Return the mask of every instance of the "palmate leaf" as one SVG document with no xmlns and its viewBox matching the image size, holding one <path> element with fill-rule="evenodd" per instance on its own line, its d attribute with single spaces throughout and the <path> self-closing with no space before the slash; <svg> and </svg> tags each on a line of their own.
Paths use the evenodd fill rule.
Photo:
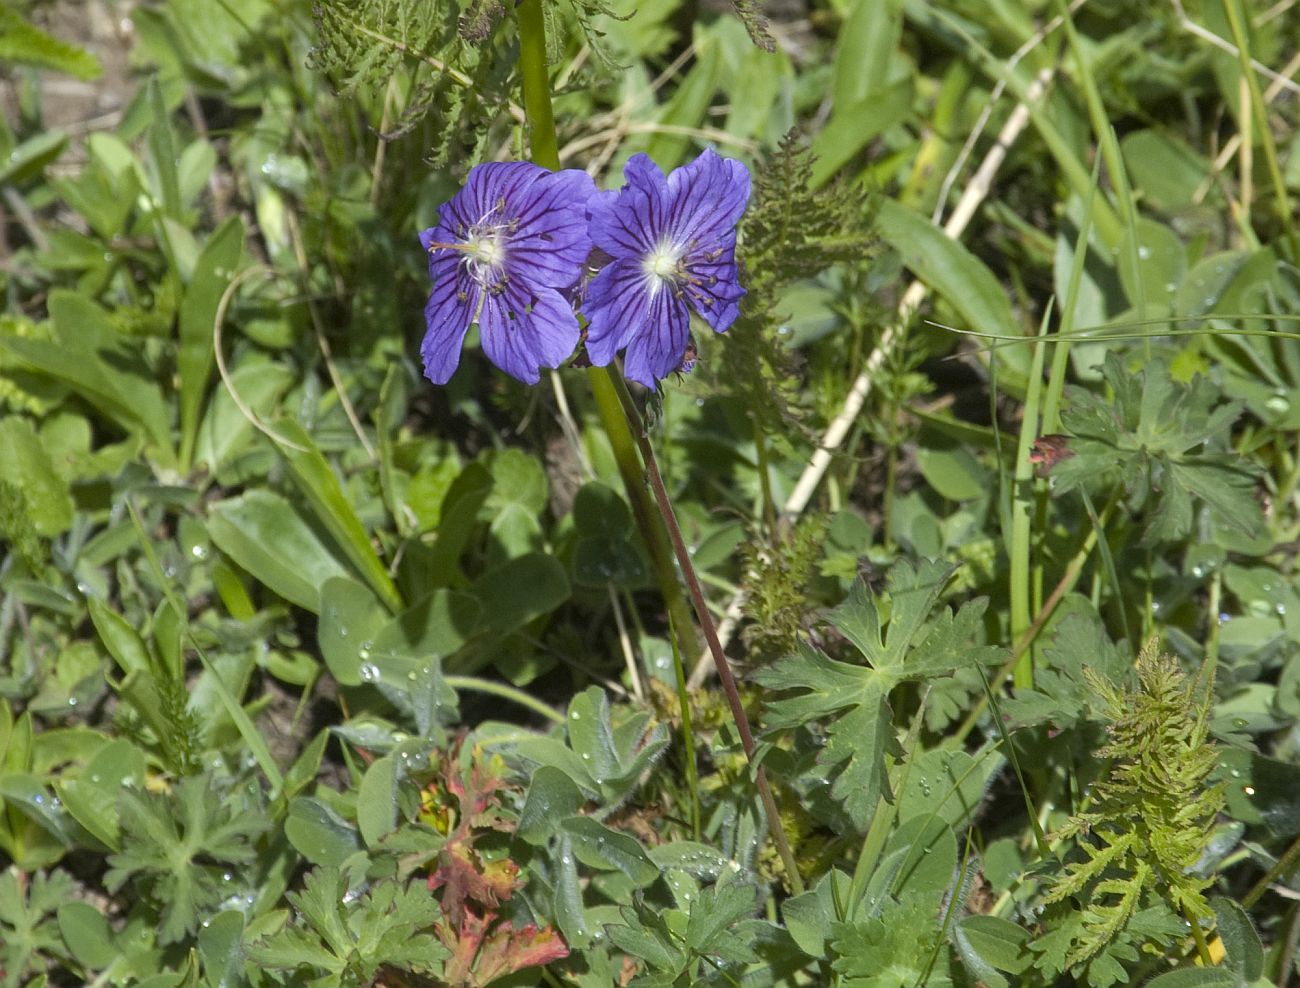
<svg viewBox="0 0 1300 988">
<path fill-rule="evenodd" d="M 114 893 L 130 880 L 147 893 L 159 911 L 158 939 L 162 943 L 173 943 L 196 931 L 201 913 L 216 906 L 232 892 L 231 873 L 251 863 L 256 856 L 251 842 L 271 825 L 262 807 L 232 790 L 226 794 L 218 792 L 216 780 L 206 775 L 185 777 L 168 797 L 126 789 L 122 791 L 119 804 L 123 841 L 123 851 L 110 857 L 104 885 Z"/>
<path fill-rule="evenodd" d="M 930 964 L 941 934 L 933 903 L 927 895 L 912 895 L 898 901 L 889 900 L 880 914 L 851 924 L 836 924 L 832 950 L 835 957 L 833 966 L 846 988 L 908 988 L 918 985 L 940 988 L 952 983 L 943 963 Z"/>
<path fill-rule="evenodd" d="M 999 662 L 1005 653 L 999 648 L 970 645 L 978 637 L 985 601 L 966 603 L 955 615 L 945 608 L 934 614 L 935 606 L 952 571 L 945 563 L 924 560 L 916 568 L 904 561 L 892 568 L 887 585 L 888 610 L 864 582 L 858 580 L 847 599 L 828 618 L 861 655 L 866 664 L 843 663 L 807 646 L 755 676 L 763 687 L 788 693 L 768 703 L 768 724 L 777 729 L 795 728 L 819 721 L 826 722 L 827 742 L 818 759 L 829 770 L 839 770 L 831 791 L 857 826 L 864 829 L 885 785 L 884 756 L 896 752 L 889 698 L 890 691 L 901 682 L 947 676 L 960 669 Z"/>
<path fill-rule="evenodd" d="M 405 885 L 392 880 L 376 883 L 367 893 L 349 900 L 342 874 L 336 869 L 321 869 L 307 874 L 302 892 L 287 895 L 299 914 L 295 923 L 253 946 L 249 956 L 257 963 L 273 969 L 301 974 L 304 969 L 335 976 L 331 984 L 368 984 L 380 966 L 436 975 L 449 952 L 429 931 L 442 914 L 431 892 L 420 881 Z"/>
<path fill-rule="evenodd" d="M 1055 463 L 1051 471 L 1057 494 L 1101 480 L 1124 485 L 1130 510 L 1146 509 L 1146 545 L 1183 538 L 1192 529 L 1194 500 L 1204 503 L 1217 523 L 1253 538 L 1264 531 L 1264 516 L 1253 496 L 1256 470 L 1230 449 L 1231 429 L 1242 409 L 1240 402 L 1219 403 L 1220 391 L 1202 376 L 1187 384 L 1176 383 L 1165 366 L 1153 365 L 1139 374 L 1130 373 L 1117 355 L 1108 354 L 1103 372 L 1114 400 L 1080 389 L 1072 389 L 1070 406 L 1062 413 L 1062 423 L 1071 435 L 1068 456 Z"/>
</svg>

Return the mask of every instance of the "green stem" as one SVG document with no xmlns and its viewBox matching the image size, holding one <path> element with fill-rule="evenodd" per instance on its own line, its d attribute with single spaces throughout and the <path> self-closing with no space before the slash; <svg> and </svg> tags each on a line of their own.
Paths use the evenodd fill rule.
<svg viewBox="0 0 1300 988">
<path fill-rule="evenodd" d="M 690 608 L 684 596 L 673 563 L 672 552 L 664 526 L 657 516 L 654 504 L 646 487 L 644 475 L 634 439 L 623 409 L 614 380 L 613 369 L 592 367 L 588 372 L 588 379 L 602 425 L 609 441 L 630 502 L 634 520 L 644 540 L 670 619 L 675 626 L 683 647 L 690 654 L 698 654 L 699 643 L 694 634 Z"/>
<path fill-rule="evenodd" d="M 753 428 L 756 456 L 756 464 L 759 477 L 762 506 L 762 514 L 768 535 L 773 538 L 776 534 L 776 513 L 770 479 L 770 465 L 765 435 L 756 416 L 753 420 Z"/>
<path fill-rule="evenodd" d="M 656 520 L 654 507 L 646 489 L 634 442 L 608 370 L 594 367 L 589 369 L 588 378 L 602 426 L 609 440 L 631 507 L 635 522 L 642 535 L 670 618 L 684 638 L 682 644 L 696 654 L 699 642 L 693 640 L 691 614 L 672 564 L 672 555 L 663 526 Z M 531 157 L 536 164 L 552 170 L 560 168 L 546 57 L 545 24 L 540 0 L 522 0 L 517 9 L 520 49 L 519 61 L 524 105 L 528 120 Z"/>
<path fill-rule="evenodd" d="M 447 686 L 457 690 L 479 692 L 494 695 L 511 701 L 537 713 L 554 723 L 565 723 L 565 716 L 548 705 L 525 692 L 509 685 L 472 676 L 458 675 L 445 675 L 443 679 Z"/>
<path fill-rule="evenodd" d="M 519 65 L 521 74 L 524 106 L 529 125 L 529 142 L 533 161 L 544 168 L 559 170 L 558 143 L 552 110 L 546 50 L 545 27 L 541 0 L 522 0 L 517 9 L 520 44 Z"/>
<path fill-rule="evenodd" d="M 602 422 L 610 439 L 635 514 L 653 558 L 668 608 L 678 635 L 690 626 L 689 616 L 679 619 L 674 603 L 681 600 L 680 585 L 672 573 L 670 557 L 660 561 L 665 529 L 689 590 L 698 620 L 710 648 L 748 760 L 753 761 L 756 744 L 730 667 L 721 648 L 714 625 L 660 475 L 653 450 L 639 426 L 641 421 L 620 374 L 613 368 L 592 368 L 589 376 Z M 546 63 L 545 25 L 540 0 L 522 0 L 517 9 L 520 38 L 520 67 L 525 108 L 530 125 L 530 142 L 534 163 L 555 170 L 560 166 Z M 768 818 L 769 826 L 794 894 L 802 894 L 804 886 L 761 764 L 755 771 L 756 784 Z M 636 451 L 627 445 L 627 438 L 636 440 L 664 527 L 655 525 L 652 513 L 644 511 L 647 496 L 639 470 L 633 470 Z"/>
</svg>

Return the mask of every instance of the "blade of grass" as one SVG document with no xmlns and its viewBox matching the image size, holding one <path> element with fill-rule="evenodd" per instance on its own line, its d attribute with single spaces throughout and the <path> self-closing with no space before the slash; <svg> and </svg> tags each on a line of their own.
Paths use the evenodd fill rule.
<svg viewBox="0 0 1300 988">
<path fill-rule="evenodd" d="M 1030 460 L 1030 454 L 1038 434 L 1043 386 L 1043 369 L 1047 347 L 1043 341 L 1050 323 L 1052 308 L 1050 299 L 1040 324 L 1038 340 L 1033 350 L 1016 453 L 1009 503 L 1010 535 L 1007 548 L 1009 563 L 1010 629 L 1012 640 L 1019 640 L 1031 625 L 1032 610 L 1030 560 L 1034 497 L 1034 467 Z M 1033 650 L 1027 649 L 1014 669 L 1013 678 L 1017 687 L 1031 687 L 1033 680 Z"/>
<path fill-rule="evenodd" d="M 1276 145 L 1272 133 L 1267 109 L 1251 59 L 1242 19 L 1236 0 L 1223 0 L 1223 5 L 1236 47 L 1242 74 L 1249 88 L 1253 120 L 1262 146 L 1279 217 L 1293 263 L 1300 259 L 1300 240 L 1298 240 L 1288 194 L 1279 162 Z"/>
</svg>

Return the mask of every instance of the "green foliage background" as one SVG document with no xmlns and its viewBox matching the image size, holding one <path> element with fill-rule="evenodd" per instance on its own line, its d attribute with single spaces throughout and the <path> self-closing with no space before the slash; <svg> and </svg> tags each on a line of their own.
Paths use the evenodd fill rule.
<svg viewBox="0 0 1300 988">
<path fill-rule="evenodd" d="M 695 630 L 671 625 L 635 508 L 581 371 L 568 367 L 529 390 L 485 363 L 471 334 L 459 373 L 444 389 L 427 384 L 416 359 L 427 278 L 418 239 L 476 162 L 529 156 L 515 4 L 472 0 L 165 0 L 147 4 L 32 2 L 0 13 L 0 985 L 909 986 L 1290 984 L 1297 974 L 1300 831 L 1300 591 L 1297 586 L 1300 383 L 1296 11 L 1286 2 L 831 0 L 737 4 L 556 0 L 543 3 L 561 160 L 614 189 L 632 153 L 672 169 L 710 145 L 753 168 L 756 192 L 739 234 L 747 302 L 726 337 L 697 326 L 698 368 L 638 400 L 696 566 L 728 638 L 780 817 L 766 820 L 733 722 L 699 656 Z M 792 842 L 800 875 L 786 871 L 768 836 L 778 826 Z"/>
</svg>

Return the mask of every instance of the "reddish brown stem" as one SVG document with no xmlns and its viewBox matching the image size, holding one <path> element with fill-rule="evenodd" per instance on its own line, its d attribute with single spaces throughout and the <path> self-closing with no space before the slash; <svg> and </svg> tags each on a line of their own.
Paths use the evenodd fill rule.
<svg viewBox="0 0 1300 988">
<path fill-rule="evenodd" d="M 647 477 L 684 579 L 699 623 L 716 668 L 718 677 L 738 731 L 746 757 L 753 764 L 757 745 L 729 661 L 725 655 L 667 491 L 658 468 L 653 448 L 646 436 L 641 417 L 621 376 L 611 367 L 610 372 L 641 454 Z M 778 808 L 762 766 L 756 765 L 755 780 L 769 823 L 769 829 L 788 876 L 791 889 L 797 896 L 804 891 L 802 879 L 783 827 Z"/>
</svg>

